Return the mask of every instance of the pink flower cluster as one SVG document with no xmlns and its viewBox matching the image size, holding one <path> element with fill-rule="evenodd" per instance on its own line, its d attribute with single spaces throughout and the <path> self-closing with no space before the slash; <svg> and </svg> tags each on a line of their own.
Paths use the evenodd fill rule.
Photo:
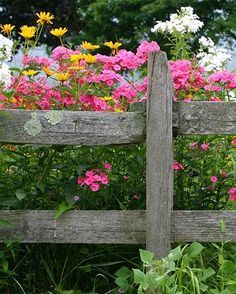
<svg viewBox="0 0 236 294">
<path fill-rule="evenodd" d="M 227 193 L 229 194 L 230 198 L 231 202 L 232 201 L 236 200 L 236 187 L 232 187 Z"/>
<path fill-rule="evenodd" d="M 86 171 L 85 175 L 78 177 L 77 182 L 78 185 L 80 185 L 80 187 L 87 186 L 89 187 L 91 191 L 95 192 L 99 190 L 103 185 L 108 185 L 109 181 L 108 177 L 106 173 L 100 169 L 94 169 Z"/>
<path fill-rule="evenodd" d="M 161 47 L 155 42 L 150 42 L 144 41 L 139 46 L 136 53 L 123 49 L 119 51 L 113 56 L 109 56 L 98 54 L 94 56 L 86 54 L 79 50 L 74 50 L 61 46 L 56 47 L 49 58 L 45 57 L 36 57 L 24 56 L 22 61 L 23 69 L 20 74 L 16 72 L 9 90 L 14 89 L 14 97 L 5 96 L 0 90 L 1 97 L 0 102 L 1 108 L 12 108 L 41 109 L 45 110 L 54 109 L 86 110 L 99 111 L 126 111 L 130 103 L 141 101 L 146 99 L 147 85 L 147 78 L 142 75 L 138 74 L 136 79 L 131 80 L 127 79 L 127 73 L 142 67 L 147 62 L 148 54 L 153 51 L 159 51 Z M 30 67 L 34 73 L 27 73 Z"/>
<path fill-rule="evenodd" d="M 172 76 L 175 92 L 175 100 L 182 100 L 188 102 L 194 100 L 208 100 L 214 102 L 218 102 L 224 100 L 224 89 L 231 90 L 236 88 L 236 73 L 226 70 L 214 73 L 209 76 L 206 73 L 203 67 L 198 67 L 194 66 L 190 60 L 178 60 L 176 61 L 170 61 L 169 66 Z"/>
</svg>

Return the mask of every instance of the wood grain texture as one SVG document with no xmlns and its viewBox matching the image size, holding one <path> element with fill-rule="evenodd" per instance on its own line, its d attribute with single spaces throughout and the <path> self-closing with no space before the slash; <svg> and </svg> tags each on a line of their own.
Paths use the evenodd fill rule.
<svg viewBox="0 0 236 294">
<path fill-rule="evenodd" d="M 0 142 L 19 143 L 42 144 L 78 145 L 100 145 L 123 144 L 142 142 L 145 136 L 145 120 L 144 113 L 139 112 L 117 113 L 99 112 L 79 111 L 75 112 L 69 111 L 38 111 L 16 110 L 2 110 L 0 113 Z M 50 114 L 53 118 L 50 120 Z M 55 115 L 55 121 L 52 120 Z"/>
<path fill-rule="evenodd" d="M 148 80 L 147 120 L 146 156 L 147 160 L 146 177 L 146 207 L 147 211 L 146 222 L 146 248 L 154 253 L 156 258 L 161 258 L 167 255 L 171 247 L 171 216 L 173 188 L 173 174 L 172 163 L 173 159 L 172 142 L 172 110 L 173 88 L 165 52 L 156 52 L 149 55 L 148 68 L 149 75 Z"/>
<path fill-rule="evenodd" d="M 119 244 L 145 244 L 145 230 L 146 215 L 146 211 L 71 211 L 66 213 L 60 218 L 55 220 L 53 211 L 36 210 L 32 211 L 3 211 L 0 212 L 0 219 L 8 220 L 14 226 L 4 227 L 0 226 L 0 242 L 10 239 L 17 239 L 21 242 L 26 243 L 58 243 Z M 236 211 L 172 211 L 172 242 L 182 241 L 189 242 L 195 241 L 204 242 L 236 241 Z M 220 224 L 222 220 L 225 222 L 225 231 L 222 235 Z"/>
<path fill-rule="evenodd" d="M 124 113 L 86 112 L 58 111 L 50 111 L 50 113 L 56 114 L 60 113 L 62 120 L 57 123 L 50 123 L 49 119 L 46 117 L 47 111 L 9 110 L 1 110 L 0 115 L 0 142 L 17 143 L 42 144 L 75 145 L 102 145 L 123 144 L 143 142 L 145 139 L 146 130 L 145 111 L 145 104 L 139 103 L 131 107 L 132 112 Z M 173 104 L 173 126 L 176 134 L 200 134 L 204 135 L 215 134 L 225 134 L 232 135 L 236 134 L 236 102 L 202 102 L 178 102 Z M 30 122 L 34 124 L 35 119 L 31 117 L 35 114 L 39 124 L 39 128 L 34 136 L 28 134 L 25 129 L 25 125 Z"/>
<path fill-rule="evenodd" d="M 180 241 L 193 242 L 193 241 L 212 242 L 220 242 L 221 240 L 228 241 L 236 241 L 236 211 L 173 211 L 172 216 L 172 229 L 173 235 L 172 242 Z M 225 232 L 222 233 L 221 228 L 221 222 L 223 221 L 225 225 Z"/>
<path fill-rule="evenodd" d="M 22 242 L 27 243 L 80 243 L 97 244 L 101 243 L 108 244 L 138 244 L 145 243 L 145 220 L 143 211 L 71 211 L 64 214 L 58 219 L 54 218 L 55 211 L 34 210 L 28 211 L 19 211 L 0 211 L 0 219 L 8 220 L 14 226 L 4 227 L 0 227 L 0 241 L 3 241 L 7 239 L 17 239 Z"/>
<path fill-rule="evenodd" d="M 236 134 L 236 102 L 216 102 L 198 101 L 193 102 L 179 102 L 175 103 L 173 108 L 175 120 L 175 126 L 177 123 L 177 134 L 186 134 L 217 135 L 222 135 L 220 134 L 229 135 Z"/>
</svg>

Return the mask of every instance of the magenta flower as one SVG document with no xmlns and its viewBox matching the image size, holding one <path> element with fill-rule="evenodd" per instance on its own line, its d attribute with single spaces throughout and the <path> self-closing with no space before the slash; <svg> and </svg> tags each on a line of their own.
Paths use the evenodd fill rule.
<svg viewBox="0 0 236 294">
<path fill-rule="evenodd" d="M 228 190 L 227 194 L 231 195 L 230 196 L 230 201 L 232 201 L 236 200 L 236 187 L 231 188 L 230 190 Z"/>
<path fill-rule="evenodd" d="M 176 162 L 173 162 L 172 166 L 174 170 L 178 170 L 176 171 L 180 170 L 184 170 L 184 169 L 183 165 L 175 161 Z"/>
<path fill-rule="evenodd" d="M 216 176 L 211 176 L 210 179 L 212 183 L 214 183 L 218 182 L 218 177 Z"/>
<path fill-rule="evenodd" d="M 201 150 L 204 151 L 208 150 L 210 145 L 205 143 L 203 144 L 201 144 Z"/>
</svg>

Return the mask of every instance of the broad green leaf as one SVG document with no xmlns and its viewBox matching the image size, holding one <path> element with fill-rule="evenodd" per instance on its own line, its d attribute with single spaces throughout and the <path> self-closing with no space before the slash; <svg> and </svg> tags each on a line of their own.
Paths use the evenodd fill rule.
<svg viewBox="0 0 236 294">
<path fill-rule="evenodd" d="M 146 282 L 146 276 L 141 270 L 137 269 L 133 269 L 134 275 L 134 282 L 140 284 L 144 282 L 145 280 Z"/>
<path fill-rule="evenodd" d="M 130 275 L 130 271 L 128 267 L 124 266 L 120 268 L 115 274 L 115 276 L 124 278 L 128 278 Z"/>
<path fill-rule="evenodd" d="M 16 190 L 15 195 L 18 200 L 22 200 L 23 199 L 27 196 L 27 192 L 22 189 L 18 189 L 20 190 Z"/>
<path fill-rule="evenodd" d="M 140 251 L 139 249 L 140 255 L 142 262 L 148 265 L 152 263 L 154 255 L 154 253 L 150 252 L 149 251 L 140 249 Z"/>
<path fill-rule="evenodd" d="M 200 243 L 196 242 L 192 243 L 188 248 L 188 252 L 190 256 L 190 257 L 194 258 L 198 256 L 204 248 Z"/>
<path fill-rule="evenodd" d="M 211 268 L 206 268 L 208 269 L 203 269 L 202 274 L 203 274 L 202 279 L 204 281 L 211 276 L 215 274 L 215 271 Z"/>
<path fill-rule="evenodd" d="M 221 268 L 222 273 L 227 274 L 232 274 L 234 272 L 235 268 L 235 266 L 233 262 L 228 260 L 225 260 L 222 265 Z"/>
<path fill-rule="evenodd" d="M 67 202 L 62 202 L 57 209 L 55 213 L 55 218 L 59 218 L 62 214 L 69 210 L 71 210 L 74 206 L 71 204 L 65 203 Z"/>
</svg>

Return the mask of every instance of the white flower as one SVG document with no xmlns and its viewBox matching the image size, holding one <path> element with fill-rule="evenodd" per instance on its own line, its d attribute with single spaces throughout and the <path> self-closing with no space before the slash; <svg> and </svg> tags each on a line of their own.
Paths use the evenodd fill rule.
<svg viewBox="0 0 236 294">
<path fill-rule="evenodd" d="M 214 43 L 211 38 L 207 37 L 209 38 L 207 38 L 203 36 L 199 39 L 199 45 L 200 43 L 201 47 L 214 47 Z"/>
<path fill-rule="evenodd" d="M 9 67 L 6 63 L 2 63 L 1 65 L 0 63 L 0 86 L 3 86 L 4 89 L 8 88 L 10 86 L 11 80 L 11 73 L 9 69 Z"/>
<path fill-rule="evenodd" d="M 3 60 L 10 61 L 11 57 L 12 57 L 12 53 L 13 41 L 5 37 L 1 34 L 0 35 L 0 60 Z"/>
<path fill-rule="evenodd" d="M 203 22 L 200 21 L 198 16 L 197 15 L 193 13 L 193 8 L 191 7 L 181 7 L 180 12 L 176 13 L 170 15 L 170 19 L 165 22 L 157 21 L 156 25 L 151 29 L 152 32 L 156 32 L 158 31 L 162 33 L 167 33 L 171 34 L 175 31 L 176 31 L 182 34 L 189 33 L 195 33 L 203 26 Z"/>
<path fill-rule="evenodd" d="M 196 57 L 197 57 L 199 65 L 205 68 L 206 71 L 210 72 L 224 69 L 231 58 L 231 56 L 227 50 L 223 48 L 217 48 L 212 40 L 203 36 L 199 39 L 200 48 Z"/>
</svg>

